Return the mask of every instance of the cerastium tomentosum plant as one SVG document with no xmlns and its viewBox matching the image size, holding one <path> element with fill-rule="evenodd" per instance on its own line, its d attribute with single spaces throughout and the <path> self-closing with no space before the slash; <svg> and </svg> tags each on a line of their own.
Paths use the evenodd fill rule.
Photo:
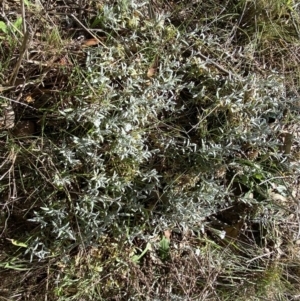
<svg viewBox="0 0 300 301">
<path fill-rule="evenodd" d="M 85 79 L 78 89 L 81 95 L 76 97 L 75 106 L 60 110 L 67 122 L 67 129 L 72 135 L 62 137 L 62 143 L 55 146 L 55 153 L 59 161 L 57 173 L 53 175 L 52 182 L 62 193 L 64 200 L 54 202 L 49 199 L 34 219 L 46 228 L 52 227 L 51 231 L 56 238 L 67 238 L 74 241 L 83 239 L 83 243 L 88 243 L 114 228 L 122 227 L 124 216 L 132 218 L 147 214 L 147 201 L 158 190 L 157 211 L 164 210 L 163 218 L 153 211 L 153 219 L 165 227 L 183 223 L 192 227 L 201 227 L 206 218 L 227 204 L 237 200 L 231 192 L 232 179 L 214 181 L 215 170 L 221 166 L 235 179 L 251 174 L 243 184 L 250 190 L 255 190 L 255 181 L 270 176 L 271 162 L 278 152 L 278 136 L 281 125 L 273 126 L 269 123 L 268 116 L 275 116 L 277 122 L 282 119 L 283 80 L 275 71 L 265 78 L 259 78 L 256 74 L 245 76 L 240 74 L 228 75 L 218 68 L 219 63 L 203 59 L 203 52 L 212 53 L 219 47 L 219 36 L 208 27 L 195 28 L 191 31 L 181 31 L 172 25 L 167 15 L 155 24 L 137 16 L 136 23 L 122 38 L 119 34 L 123 29 L 131 11 L 142 9 L 133 1 L 126 9 L 104 6 L 98 21 L 104 31 L 110 30 L 112 36 L 107 42 L 107 48 L 100 47 L 86 50 L 86 71 L 81 71 Z M 251 164 L 245 154 L 247 147 L 258 150 L 259 158 L 264 158 L 264 165 Z M 155 68 L 153 75 L 147 76 L 148 68 Z"/>
</svg>

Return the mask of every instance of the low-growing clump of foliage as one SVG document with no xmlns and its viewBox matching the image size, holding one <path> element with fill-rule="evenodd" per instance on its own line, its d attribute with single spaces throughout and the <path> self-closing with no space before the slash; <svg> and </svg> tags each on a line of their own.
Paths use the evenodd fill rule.
<svg viewBox="0 0 300 301">
<path fill-rule="evenodd" d="M 18 122 L 31 120 L 35 125 L 35 131 L 22 137 L 19 130 L 1 130 L 1 189 L 3 253 L 5 277 L 25 277 L 37 290 L 38 297 L 56 300 L 233 300 L 258 300 L 262 298 L 286 300 L 300 293 L 295 284 L 299 279 L 299 259 L 296 255 L 298 223 L 297 208 L 298 145 L 297 126 L 299 109 L 295 52 L 298 46 L 299 8 L 291 1 L 275 1 L 272 5 L 264 1 L 228 1 L 224 3 L 145 1 L 120 1 L 86 2 L 91 8 L 84 17 L 82 10 L 73 20 L 86 30 L 96 47 L 63 42 L 63 28 L 72 21 L 48 16 L 53 24 L 41 23 L 44 34 L 32 37 L 45 53 L 39 53 L 40 66 L 32 67 L 32 60 L 24 60 L 23 73 L 26 80 L 22 88 L 3 92 L 3 109 L 10 99 L 20 96 L 13 105 Z M 19 292 L 25 300 L 34 298 L 35 293 L 10 281 L 11 291 Z M 11 68 L 8 56 L 1 64 L 3 74 Z M 28 9 L 41 14 L 37 6 L 29 5 Z M 33 280 L 36 273 L 40 275 L 39 281 Z M 2 85 L 6 84 L 5 77 L 1 75 Z M 29 55 L 34 52 L 29 44 Z M 10 56 L 18 51 L 15 47 Z"/>
</svg>

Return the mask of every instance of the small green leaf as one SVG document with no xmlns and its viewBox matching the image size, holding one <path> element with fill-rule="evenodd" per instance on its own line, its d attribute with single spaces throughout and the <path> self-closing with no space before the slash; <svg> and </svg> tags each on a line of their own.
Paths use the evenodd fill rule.
<svg viewBox="0 0 300 301">
<path fill-rule="evenodd" d="M 160 255 L 162 259 L 163 260 L 167 259 L 167 258 L 169 254 L 169 252 L 170 240 L 165 237 L 163 237 L 160 242 Z"/>
<path fill-rule="evenodd" d="M 28 245 L 24 243 L 18 241 L 14 239 L 7 239 L 10 240 L 13 245 L 26 248 L 28 247 Z"/>
<path fill-rule="evenodd" d="M 254 177 L 259 180 L 265 179 L 264 178 L 263 174 L 259 173 L 255 174 L 254 173 Z"/>
<path fill-rule="evenodd" d="M 24 3 L 29 7 L 31 4 L 28 0 L 24 0 Z"/>
<path fill-rule="evenodd" d="M 23 264 L 17 265 L 8 263 L 6 264 L 5 264 L 4 268 L 6 269 L 10 269 L 18 271 L 28 271 L 29 269 L 30 268 L 26 268 L 21 265 Z"/>
<path fill-rule="evenodd" d="M 22 23 L 22 19 L 20 16 L 13 24 L 14 28 L 19 29 L 21 28 Z"/>
<path fill-rule="evenodd" d="M 100 17 L 96 17 L 94 21 L 92 22 L 91 27 L 91 28 L 95 28 L 96 27 L 100 24 L 101 24 L 102 20 Z"/>
<path fill-rule="evenodd" d="M 138 263 L 141 258 L 145 255 L 148 250 L 151 250 L 151 244 L 149 243 L 147 243 L 146 247 L 143 252 L 139 255 L 133 255 L 131 258 L 131 259 L 134 263 Z"/>
<path fill-rule="evenodd" d="M 7 25 L 2 21 L 0 21 L 0 30 L 1 30 L 5 33 L 7 33 Z"/>
</svg>

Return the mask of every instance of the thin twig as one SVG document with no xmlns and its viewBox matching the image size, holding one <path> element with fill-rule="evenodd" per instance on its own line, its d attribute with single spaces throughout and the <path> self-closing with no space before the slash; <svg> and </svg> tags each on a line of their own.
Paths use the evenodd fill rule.
<svg viewBox="0 0 300 301">
<path fill-rule="evenodd" d="M 100 39 L 95 35 L 90 31 L 92 30 L 90 30 L 79 21 L 77 17 L 76 19 L 76 15 L 75 17 L 74 14 L 71 14 L 71 15 L 78 24 L 84 29 L 93 37 L 101 44 L 104 48 L 109 49 L 106 45 L 104 45 Z"/>
<path fill-rule="evenodd" d="M 50 264 L 48 264 L 47 271 L 46 286 L 46 290 L 45 299 L 43 300 L 48 301 L 49 284 L 50 272 Z"/>
<path fill-rule="evenodd" d="M 226 69 L 219 64 L 215 62 L 206 56 L 201 53 L 198 53 L 199 56 L 207 62 L 212 64 L 220 71 L 225 73 L 231 78 L 235 77 L 238 78 L 239 76 Z"/>
<path fill-rule="evenodd" d="M 25 9 L 24 0 L 20 0 L 21 4 L 21 8 L 22 22 L 22 29 L 24 37 L 26 36 L 27 29 L 26 26 L 25 11 Z M 28 58 L 28 52 L 27 50 L 25 54 L 26 58 L 27 60 Z"/>
<path fill-rule="evenodd" d="M 249 263 L 250 263 L 258 259 L 262 258 L 266 256 L 269 256 L 275 252 L 273 251 L 266 253 L 251 259 L 246 262 Z"/>
<path fill-rule="evenodd" d="M 24 0 L 20 0 L 21 4 L 21 8 L 22 22 L 22 26 L 23 34 L 25 35 L 27 30 L 26 29 L 25 13 L 25 9 Z"/>
<path fill-rule="evenodd" d="M 151 0 L 150 0 L 148 4 L 148 12 L 150 19 L 156 20 L 154 19 L 156 19 L 156 15 L 154 10 L 153 8 L 153 4 Z"/>
<path fill-rule="evenodd" d="M 0 98 L 7 100 L 11 102 L 17 103 L 26 107 L 30 108 L 34 110 L 38 110 L 37 109 L 24 103 L 18 101 L 5 97 L 2 95 L 0 95 Z"/>
<path fill-rule="evenodd" d="M 219 104 L 217 105 L 206 115 L 199 121 L 198 122 L 198 123 L 191 128 L 187 133 L 188 134 L 193 130 L 199 126 L 203 121 L 217 109 L 220 105 Z"/>
<path fill-rule="evenodd" d="M 21 64 L 28 47 L 29 41 L 29 36 L 30 38 L 29 31 L 27 31 L 24 36 L 23 38 L 23 42 L 22 44 L 20 53 L 18 61 L 15 67 L 9 80 L 9 81 L 8 85 L 13 86 L 15 85 L 15 83 Z"/>
</svg>

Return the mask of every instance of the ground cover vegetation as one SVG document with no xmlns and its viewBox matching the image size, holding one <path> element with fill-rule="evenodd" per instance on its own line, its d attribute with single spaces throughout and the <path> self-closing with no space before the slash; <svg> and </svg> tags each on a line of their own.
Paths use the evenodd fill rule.
<svg viewBox="0 0 300 301">
<path fill-rule="evenodd" d="M 292 0 L 172 1 L 168 0 L 28 1 L 2 1 L 0 19 L 0 206 L 0 300 L 298 300 L 300 296 L 299 180 L 299 78 L 300 4 Z"/>
</svg>

